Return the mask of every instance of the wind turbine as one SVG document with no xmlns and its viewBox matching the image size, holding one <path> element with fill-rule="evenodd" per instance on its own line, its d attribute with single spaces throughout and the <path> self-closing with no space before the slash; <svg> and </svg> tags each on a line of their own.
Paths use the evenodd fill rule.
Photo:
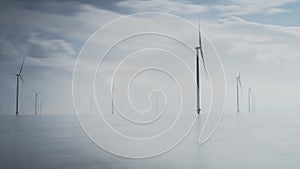
<svg viewBox="0 0 300 169">
<path fill-rule="evenodd" d="M 35 115 L 37 115 L 37 104 L 38 96 L 40 92 L 40 91 L 31 90 L 34 92 L 35 96 Z"/>
<path fill-rule="evenodd" d="M 23 60 L 19 71 L 16 75 L 17 79 L 16 96 L 16 115 L 20 114 L 19 113 L 19 81 L 21 78 L 21 80 L 24 85 L 24 81 L 21 74 L 22 72 L 23 67 L 25 59 L 25 55 L 23 58 Z"/>
<path fill-rule="evenodd" d="M 199 46 L 195 47 L 196 53 L 196 75 L 197 91 L 197 112 L 199 115 L 201 110 L 200 105 L 200 80 L 199 63 L 199 52 L 200 50 L 201 57 L 202 63 L 203 61 L 203 66 L 206 72 L 207 72 L 205 63 L 203 51 L 201 37 L 200 25 L 200 21 L 199 20 L 198 29 L 198 40 Z"/>
<path fill-rule="evenodd" d="M 248 89 L 248 112 L 250 113 L 252 109 L 252 105 L 251 107 L 252 103 L 252 90 L 250 86 Z"/>
<path fill-rule="evenodd" d="M 253 90 L 251 94 L 252 102 L 252 112 L 255 112 L 256 111 L 255 108 L 256 101 L 255 96 L 253 93 Z"/>
<path fill-rule="evenodd" d="M 240 96 L 239 92 L 242 88 L 240 77 L 240 72 L 239 72 L 237 77 L 236 78 L 236 83 L 237 91 L 236 89 L 237 94 L 236 92 L 237 96 L 237 113 L 241 112 L 240 111 L 240 104 L 239 106 L 240 102 Z"/>
<path fill-rule="evenodd" d="M 249 87 L 248 92 L 248 105 L 249 113 L 252 112 L 256 111 L 255 110 L 255 94 L 254 96 L 253 91 L 251 87 Z"/>
</svg>

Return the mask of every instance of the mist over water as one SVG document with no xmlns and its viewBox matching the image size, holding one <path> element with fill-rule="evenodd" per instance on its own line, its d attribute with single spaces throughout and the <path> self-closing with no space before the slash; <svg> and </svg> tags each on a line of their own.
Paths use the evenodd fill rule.
<svg viewBox="0 0 300 169">
<path fill-rule="evenodd" d="M 219 128 L 213 137 L 206 143 L 202 145 L 197 143 L 201 124 L 203 119 L 198 119 L 192 131 L 184 141 L 172 150 L 164 154 L 154 158 L 135 160 L 118 157 L 102 150 L 89 139 L 82 130 L 78 121 L 74 115 L 52 115 L 30 116 L 0 116 L 0 160 L 1 168 L 73 168 L 150 168 L 165 168 L 169 169 L 180 168 L 206 168 L 210 169 L 229 168 L 254 168 L 258 169 L 273 168 L 297 168 L 299 164 L 298 158 L 300 154 L 299 146 L 300 138 L 299 134 L 300 132 L 300 114 L 287 112 L 277 113 L 267 113 L 257 112 L 250 114 L 243 112 L 239 114 L 226 112 Z M 134 133 L 139 133 L 138 129 L 123 125 L 124 130 Z M 97 131 L 105 138 L 105 131 L 100 129 Z M 118 140 L 111 140 L 111 142 L 118 142 Z"/>
</svg>

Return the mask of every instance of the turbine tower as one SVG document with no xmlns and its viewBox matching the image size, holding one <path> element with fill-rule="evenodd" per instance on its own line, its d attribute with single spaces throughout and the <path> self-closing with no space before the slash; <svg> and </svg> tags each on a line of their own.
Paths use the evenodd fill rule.
<svg viewBox="0 0 300 169">
<path fill-rule="evenodd" d="M 204 57 L 203 53 L 201 37 L 200 25 L 200 21 L 199 20 L 198 29 L 198 40 L 199 46 L 195 47 L 196 53 L 196 75 L 197 91 L 197 114 L 200 114 L 201 109 L 200 102 L 200 80 L 199 63 L 199 52 L 200 50 L 201 57 L 202 63 L 203 61 L 203 66 L 206 72 L 207 72 L 206 69 Z"/>
<path fill-rule="evenodd" d="M 40 91 L 31 90 L 34 92 L 35 96 L 35 115 L 37 115 L 37 104 L 38 96 L 40 92 Z"/>
<path fill-rule="evenodd" d="M 251 91 L 252 93 L 251 92 L 252 104 L 252 112 L 255 112 L 256 111 L 255 108 L 256 101 L 255 96 L 253 93 L 253 91 Z"/>
<path fill-rule="evenodd" d="M 240 102 L 240 91 L 242 87 L 240 77 L 240 72 L 239 72 L 237 77 L 236 78 L 236 85 L 237 89 L 236 87 L 237 101 L 237 113 L 241 112 L 240 111 L 240 104 L 239 106 Z"/>
<path fill-rule="evenodd" d="M 17 79 L 16 84 L 17 82 L 16 89 L 16 115 L 20 114 L 19 113 L 19 82 L 20 78 L 21 80 L 24 85 L 24 81 L 21 74 L 22 72 L 23 67 L 25 59 L 25 55 L 23 58 L 23 60 L 19 71 L 16 75 Z"/>
<path fill-rule="evenodd" d="M 254 112 L 254 106 L 255 102 L 254 99 L 254 95 L 251 87 L 249 87 L 248 90 L 248 105 L 249 113 L 252 112 Z"/>
<path fill-rule="evenodd" d="M 248 90 L 248 112 L 250 113 L 252 110 L 251 106 L 252 104 L 252 94 L 251 87 L 249 87 Z"/>
</svg>

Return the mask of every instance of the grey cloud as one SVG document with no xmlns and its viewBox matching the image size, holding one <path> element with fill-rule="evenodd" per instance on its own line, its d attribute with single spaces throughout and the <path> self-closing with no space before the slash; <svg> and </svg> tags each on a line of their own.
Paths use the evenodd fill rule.
<svg viewBox="0 0 300 169">
<path fill-rule="evenodd" d="M 162 12 L 166 12 L 176 14 L 187 15 L 194 14 L 198 14 L 203 12 L 210 11 L 209 10 L 208 6 L 197 4 L 193 4 L 192 2 L 188 1 L 180 1 L 160 0 L 140 1 L 133 0 L 129 0 L 127 1 L 123 1 L 116 4 L 116 6 L 129 8 L 130 9 L 136 12 L 153 11 Z"/>
<path fill-rule="evenodd" d="M 260 14 L 273 14 L 285 12 L 288 12 L 288 10 L 284 9 L 282 6 L 292 3 L 297 2 L 297 0 L 289 0 L 285 1 L 279 0 L 266 0 L 260 1 L 254 0 L 250 1 L 246 0 L 245 1 L 235 0 L 230 0 L 231 3 L 227 4 L 223 4 L 213 5 L 212 8 L 221 12 L 221 15 L 226 16 L 239 16 L 243 15 Z"/>
</svg>

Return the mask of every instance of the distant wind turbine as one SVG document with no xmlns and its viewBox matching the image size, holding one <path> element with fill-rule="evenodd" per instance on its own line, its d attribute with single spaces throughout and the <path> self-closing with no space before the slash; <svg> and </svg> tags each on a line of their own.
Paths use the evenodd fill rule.
<svg viewBox="0 0 300 169">
<path fill-rule="evenodd" d="M 250 113 L 252 110 L 252 105 L 251 107 L 252 103 L 252 91 L 250 86 L 248 89 L 248 112 Z"/>
<path fill-rule="evenodd" d="M 31 90 L 34 92 L 35 96 L 35 115 L 37 115 L 37 104 L 38 98 L 40 91 Z"/>
<path fill-rule="evenodd" d="M 242 87 L 240 77 L 240 73 L 238 73 L 238 76 L 236 78 L 236 88 L 237 86 L 236 90 L 237 94 L 236 92 L 237 96 L 237 113 L 241 112 L 240 111 L 240 93 L 239 95 L 240 91 L 241 89 L 242 91 Z"/>
<path fill-rule="evenodd" d="M 25 59 L 25 55 L 23 58 L 23 60 L 19 71 L 16 75 L 17 79 L 16 96 L 16 115 L 20 114 L 19 113 L 19 81 L 21 78 L 21 80 L 24 85 L 24 81 L 21 74 L 22 72 L 23 67 Z"/>
<path fill-rule="evenodd" d="M 253 92 L 253 90 L 251 95 L 252 101 L 252 112 L 253 112 L 257 111 L 255 109 L 256 101 L 255 96 Z"/>
<path fill-rule="evenodd" d="M 204 58 L 203 50 L 202 46 L 201 35 L 200 26 L 200 22 L 199 20 L 198 29 L 198 40 L 199 46 L 195 47 L 196 53 L 196 75 L 197 91 L 197 112 L 199 115 L 201 110 L 200 101 L 200 80 L 199 63 L 199 52 L 200 50 L 201 57 L 201 61 L 202 59 L 204 69 L 207 74 L 206 66 Z"/>
<path fill-rule="evenodd" d="M 253 91 L 251 87 L 249 87 L 248 90 L 248 107 L 249 113 L 252 112 L 254 112 L 254 104 L 255 104 Z"/>
</svg>

